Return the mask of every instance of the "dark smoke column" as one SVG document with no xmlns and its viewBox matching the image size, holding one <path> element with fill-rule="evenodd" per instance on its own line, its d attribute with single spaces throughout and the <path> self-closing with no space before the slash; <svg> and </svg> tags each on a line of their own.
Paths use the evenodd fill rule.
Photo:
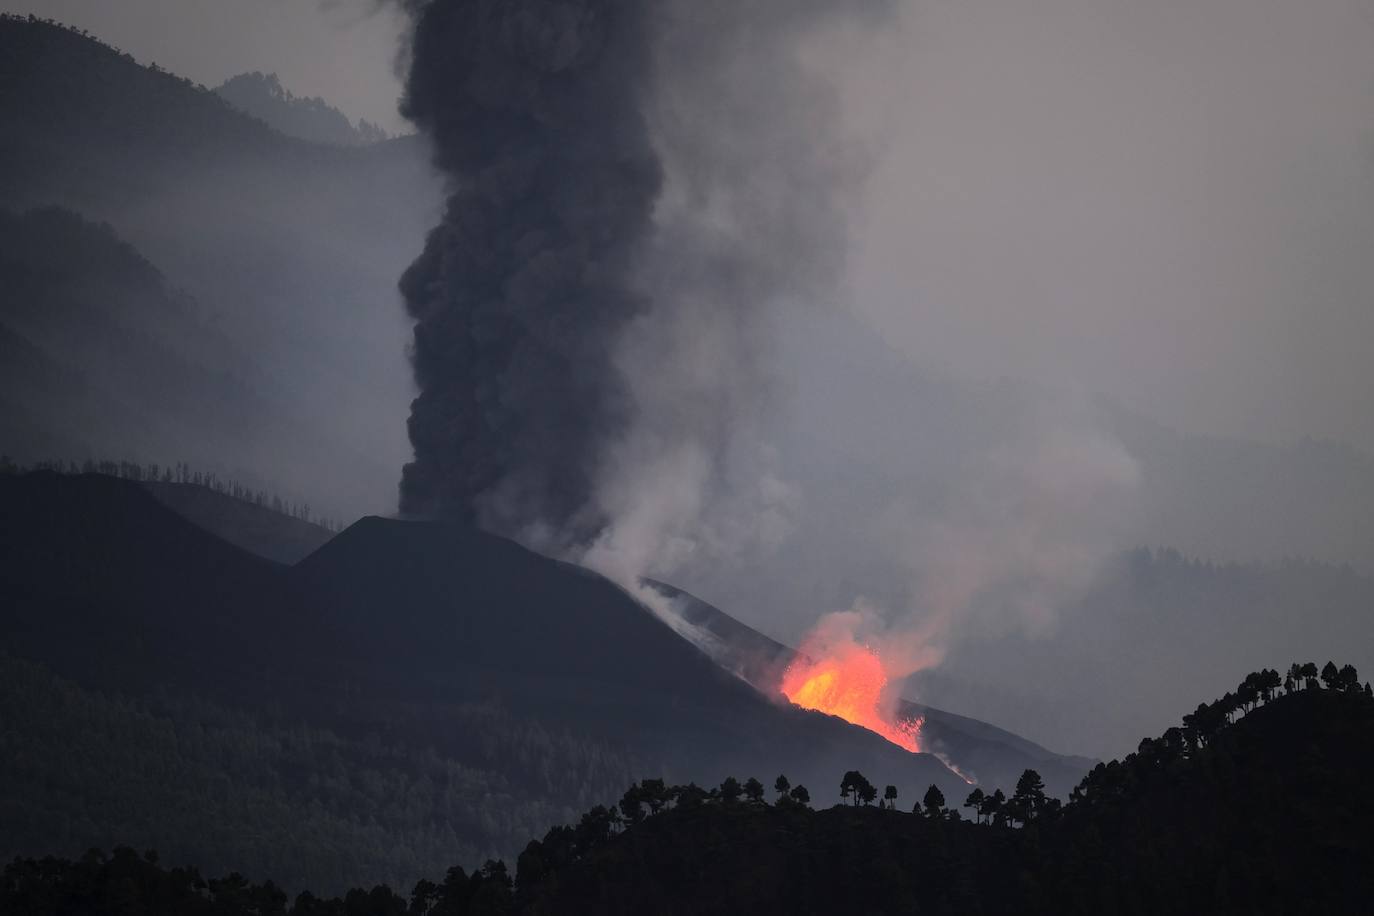
<svg viewBox="0 0 1374 916">
<path fill-rule="evenodd" d="M 400 283 L 409 314 L 416 320 L 413 363 L 419 390 L 407 425 L 416 458 L 404 470 L 400 491 L 402 513 L 460 518 L 511 534 L 542 524 L 560 541 L 586 539 L 603 525 L 587 501 L 600 447 L 626 423 L 627 398 L 612 356 L 620 330 L 643 309 L 627 281 L 636 255 L 651 232 L 651 212 L 663 182 L 638 97 L 650 75 L 649 20 L 656 5 L 652 0 L 431 0 L 407 3 L 413 20 L 412 60 L 402 112 L 433 140 L 436 163 L 451 182 L 444 218 Z"/>
</svg>

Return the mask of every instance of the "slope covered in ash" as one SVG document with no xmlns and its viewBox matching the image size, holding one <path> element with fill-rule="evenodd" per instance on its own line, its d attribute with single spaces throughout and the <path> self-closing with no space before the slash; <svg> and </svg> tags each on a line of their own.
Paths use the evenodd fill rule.
<svg viewBox="0 0 1374 916">
<path fill-rule="evenodd" d="M 1049 793 L 1064 798 L 1096 762 L 1088 758 L 1058 754 L 1009 731 L 982 721 L 903 699 L 898 712 L 903 718 L 924 718 L 921 736 L 923 749 L 939 755 L 961 773 L 990 788 L 1013 785 L 1024 769 L 1034 768 L 1043 776 Z M 676 616 L 671 625 L 729 672 L 733 672 L 766 694 L 776 693 L 784 671 L 797 652 L 772 639 L 691 594 L 664 583 L 650 581 L 650 585 L 670 599 L 668 607 Z"/>
<path fill-rule="evenodd" d="M 164 506 L 136 483 L 97 476 L 0 475 L 0 651 L 26 666 L 8 676 L 33 688 L 56 717 L 17 717 L 9 740 L 26 749 L 0 775 L 0 809 L 21 812 L 3 854 L 42 850 L 72 853 L 99 842 L 134 842 L 229 869 L 262 862 L 254 836 L 280 836 L 296 823 L 300 838 L 266 873 L 295 886 L 340 887 L 339 880 L 406 882 L 441 865 L 447 845 L 468 857 L 515 853 L 523 840 L 597 801 L 612 803 L 632 777 L 651 774 L 712 785 L 728 774 L 788 772 L 796 780 L 821 785 L 857 766 L 913 791 L 935 782 L 955 796 L 964 784 L 931 756 L 906 753 L 872 734 L 832 718 L 775 704 L 726 673 L 612 584 L 597 576 L 457 525 L 364 519 L 291 569 L 222 542 Z M 75 712 L 110 703 L 141 729 L 94 729 Z M 175 750 L 171 759 L 146 752 L 148 726 Z M 63 731 L 81 734 L 81 755 L 63 759 Z M 197 835 L 185 825 L 227 819 L 225 829 Z M 211 753 L 205 745 L 219 739 L 235 752 Z"/>
</svg>

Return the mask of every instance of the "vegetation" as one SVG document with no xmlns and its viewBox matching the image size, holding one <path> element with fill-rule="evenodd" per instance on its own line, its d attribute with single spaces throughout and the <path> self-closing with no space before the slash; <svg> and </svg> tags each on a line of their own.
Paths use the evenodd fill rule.
<svg viewBox="0 0 1374 916">
<path fill-rule="evenodd" d="M 573 825 L 555 827 L 519 854 L 514 875 L 500 861 L 490 860 L 471 873 L 455 866 L 437 883 L 421 879 L 406 898 L 383 885 L 324 900 L 302 892 L 293 901 L 273 883 L 254 885 L 238 874 L 209 881 L 192 868 L 163 869 L 154 854 L 121 847 L 109 856 L 94 851 L 75 861 L 17 859 L 7 867 L 0 885 L 0 911 L 11 913 L 287 914 L 444 914 L 701 912 L 708 911 L 811 913 L 916 911 L 978 913 L 1225 912 L 1357 912 L 1374 888 L 1366 866 L 1374 849 L 1367 825 L 1374 805 L 1360 782 L 1374 758 L 1374 697 L 1351 667 L 1298 665 L 1287 684 L 1271 670 L 1253 673 L 1232 693 L 1188 716 L 1183 726 L 1142 742 L 1140 751 L 1094 770 L 1064 807 L 1045 797 L 1038 774 L 1026 771 L 1011 796 L 974 789 L 965 801 L 979 823 L 964 821 L 933 786 L 913 817 L 875 813 L 865 802 L 873 787 L 857 770 L 843 774 L 840 807 L 813 812 L 784 775 L 775 779 L 776 804 L 764 802 L 761 782 L 728 778 L 713 790 L 648 778 L 630 786 L 617 806 L 593 806 Z M 1266 794 L 1278 779 L 1285 794 Z"/>
<path fill-rule="evenodd" d="M 0 474 L 20 474 L 36 471 L 47 471 L 63 474 L 99 474 L 140 483 L 172 483 L 204 488 L 239 501 L 263 508 L 284 516 L 318 526 L 330 532 L 338 532 L 346 526 L 336 520 L 315 515 L 308 502 L 283 499 L 280 495 L 244 485 L 232 478 L 225 478 L 212 471 L 197 470 L 187 462 L 164 465 L 156 463 L 144 464 L 127 460 L 87 459 L 80 463 L 55 459 L 41 460 L 25 466 L 3 454 L 0 458 Z"/>
<path fill-rule="evenodd" d="M 235 107 L 289 136 L 313 142 L 344 146 L 363 145 L 387 140 L 386 131 L 362 118 L 356 126 L 341 112 L 318 97 L 298 97 L 282 86 L 277 75 L 254 71 L 232 77 L 214 91 Z"/>
<path fill-rule="evenodd" d="M 236 868 L 273 876 L 284 885 L 337 892 L 365 875 L 407 885 L 420 875 L 439 873 L 452 862 L 515 854 L 528 836 L 575 813 L 558 800 L 603 798 L 628 779 L 629 763 L 598 742 L 555 733 L 488 702 L 449 707 L 441 719 L 450 734 L 481 734 L 460 753 L 376 733 L 351 734 L 271 714 L 254 715 L 180 693 L 139 699 L 78 686 L 28 661 L 0 655 L 0 779 L 7 787 L 0 805 L 0 860 L 24 852 L 78 852 L 91 843 L 157 845 L 215 872 Z"/>
</svg>

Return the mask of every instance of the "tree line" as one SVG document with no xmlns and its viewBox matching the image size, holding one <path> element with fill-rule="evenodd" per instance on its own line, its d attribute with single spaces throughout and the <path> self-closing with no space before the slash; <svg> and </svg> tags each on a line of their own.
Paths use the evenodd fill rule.
<svg viewBox="0 0 1374 916">
<path fill-rule="evenodd" d="M 26 465 L 15 462 L 7 455 L 0 455 L 0 474 L 19 474 L 42 471 L 69 475 L 98 474 L 141 483 L 177 484 L 201 487 L 222 495 L 337 533 L 346 526 L 337 520 L 316 515 L 308 502 L 284 499 L 280 495 L 247 486 L 232 478 L 221 477 L 217 472 L 197 470 L 186 462 L 164 465 L 157 463 L 139 463 L 126 460 L 88 459 L 80 463 L 56 459 L 42 460 Z"/>
<path fill-rule="evenodd" d="M 810 791 L 780 775 L 774 782 L 775 801 L 770 806 L 762 781 L 729 777 L 710 790 L 693 784 L 669 786 L 663 779 L 644 779 L 630 786 L 617 804 L 593 806 L 574 824 L 557 826 L 524 847 L 513 876 L 504 862 L 492 859 L 470 873 L 455 865 L 440 882 L 419 880 L 407 898 L 384 885 L 324 900 L 302 891 L 289 906 L 287 893 L 271 882 L 253 884 L 237 873 L 221 879 L 205 879 L 193 868 L 162 869 L 155 853 L 119 847 L 110 856 L 94 850 L 74 862 L 54 858 L 13 860 L 0 877 L 0 911 L 17 913 L 120 912 L 276 916 L 494 916 L 519 912 L 545 890 L 557 888 L 561 871 L 611 844 L 617 835 L 640 827 L 669 811 L 686 812 L 701 808 L 746 813 L 778 810 L 810 814 Z M 1023 835 L 1033 842 L 1040 822 L 1054 823 L 1078 811 L 1089 814 L 1113 793 L 1130 788 L 1133 772 L 1208 752 L 1239 718 L 1279 697 L 1307 692 L 1345 694 L 1367 702 L 1374 697 L 1369 684 L 1360 685 L 1355 667 L 1328 663 L 1319 670 L 1314 663 L 1294 663 L 1283 677 L 1271 668 L 1252 673 L 1219 701 L 1202 705 L 1161 738 L 1143 740 L 1138 751 L 1123 760 L 1097 766 L 1075 789 L 1067 805 L 1046 796 L 1038 773 L 1027 769 L 1009 798 L 999 789 L 989 794 L 975 787 L 963 804 L 973 810 L 977 831 L 997 830 L 1007 840 Z M 878 801 L 878 789 L 857 770 L 844 772 L 838 788 L 841 805 L 896 812 L 897 788 L 889 784 Z M 932 784 L 912 813 L 925 821 L 952 822 L 963 820 L 958 811 L 948 808 L 942 792 Z M 688 829 L 678 820 L 673 829 Z"/>
</svg>

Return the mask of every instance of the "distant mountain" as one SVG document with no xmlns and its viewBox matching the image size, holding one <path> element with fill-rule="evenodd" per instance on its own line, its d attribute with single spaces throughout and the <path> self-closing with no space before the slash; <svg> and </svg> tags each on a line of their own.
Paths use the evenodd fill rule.
<svg viewBox="0 0 1374 916">
<path fill-rule="evenodd" d="M 265 74 L 256 71 L 233 76 L 215 89 L 215 93 L 239 110 L 260 120 L 283 134 L 316 143 L 344 146 L 357 146 L 380 142 L 389 138 L 383 129 L 363 119 L 354 125 L 348 117 L 319 97 L 298 97 L 283 87 L 276 73 Z"/>
<path fill-rule="evenodd" d="M 1140 735 L 1160 731 L 1193 697 L 1226 689 L 1232 671 L 1278 656 L 1327 657 L 1340 653 L 1363 671 L 1374 667 L 1374 579 L 1347 567 L 1298 560 L 1278 563 L 1223 564 L 1198 561 L 1171 550 L 1138 550 L 1117 556 L 1085 595 L 1061 609 L 1053 634 L 1041 638 L 1010 629 L 954 645 L 941 666 L 920 673 L 909 681 L 913 694 L 942 707 L 952 706 L 980 719 L 1012 724 L 1054 746 L 1089 731 L 1092 737 L 1083 750 L 1106 757 L 1130 751 Z"/>
<path fill-rule="evenodd" d="M 330 441 L 330 432 L 314 419 L 290 419 L 262 390 L 267 373 L 257 359 L 206 316 L 198 302 L 172 286 L 163 274 L 111 228 L 55 206 L 17 214 L 0 209 L 0 352 L 0 382 L 0 451 L 22 461 L 57 459 L 73 460 L 115 454 L 144 462 L 179 460 L 227 471 L 255 487 L 277 490 L 279 485 L 254 475 L 252 467 L 313 461 L 318 446 Z M 335 440 L 334 447 L 348 466 L 346 445 Z M 318 472 L 325 482 L 337 473 L 331 465 Z"/>
<path fill-rule="evenodd" d="M 0 16 L 0 207 L 15 221 L 58 208 L 97 226 L 140 259 L 218 341 L 204 369 L 228 374 L 216 395 L 201 400 L 212 420 L 235 410 L 250 423 L 226 430 L 214 447 L 216 464 L 245 477 L 244 468 L 274 467 L 284 478 L 276 483 L 337 518 L 392 509 L 397 471 L 408 455 L 403 418 L 412 393 L 405 353 L 409 327 L 396 291 L 397 279 L 418 251 L 444 197 L 423 141 L 413 136 L 356 147 L 340 147 L 287 137 L 200 86 L 134 60 L 84 34 L 37 20 Z M 130 455 L 149 460 L 209 462 L 189 451 L 203 441 L 202 429 L 131 425 L 118 441 L 105 434 L 120 424 L 88 425 L 83 418 L 102 413 L 109 398 L 86 399 L 73 390 L 70 409 L 38 409 L 18 398 L 6 398 L 15 421 L 0 430 L 0 450 L 22 460 Z M 84 276 L 83 296 L 98 292 L 96 265 L 82 263 L 57 237 L 41 256 L 32 246 L 9 252 L 10 269 L 39 272 L 55 266 L 70 286 Z M 207 357 L 207 350 L 182 347 L 185 336 L 166 354 L 140 354 L 136 362 L 165 381 Z M 71 381 L 71 359 L 50 359 L 64 341 L 38 348 L 47 363 L 24 362 L 37 374 L 24 384 L 47 387 Z M 124 333 L 156 337 L 161 329 L 148 311 L 126 310 Z M 270 393 L 270 399 L 245 404 L 244 391 Z M 197 383 L 166 385 L 166 398 Z M 7 290 L 4 307 L 22 307 Z M 58 446 L 81 451 L 52 454 Z"/>
<path fill-rule="evenodd" d="M 37 850 L 72 853 L 119 837 L 215 868 L 259 868 L 291 886 L 339 887 L 339 877 L 407 883 L 460 857 L 516 853 L 524 839 L 598 801 L 612 803 L 636 773 L 713 785 L 729 774 L 785 772 L 827 796 L 838 774 L 857 767 L 913 791 L 937 783 L 953 796 L 967 786 L 934 757 L 908 754 L 862 728 L 771 701 L 725 672 L 612 584 L 591 573 L 532 554 L 513 543 L 450 525 L 364 519 L 290 569 L 224 543 L 163 506 L 138 484 L 103 476 L 0 475 L 0 645 L 12 700 L 46 712 L 5 716 L 7 737 L 26 754 L 0 756 L 0 809 L 9 812 L 1 856 Z M 92 727 L 97 706 L 127 726 Z M 265 847 L 258 838 L 289 836 L 291 842 Z M 81 755 L 60 760 L 67 746 L 79 746 Z"/>
</svg>

